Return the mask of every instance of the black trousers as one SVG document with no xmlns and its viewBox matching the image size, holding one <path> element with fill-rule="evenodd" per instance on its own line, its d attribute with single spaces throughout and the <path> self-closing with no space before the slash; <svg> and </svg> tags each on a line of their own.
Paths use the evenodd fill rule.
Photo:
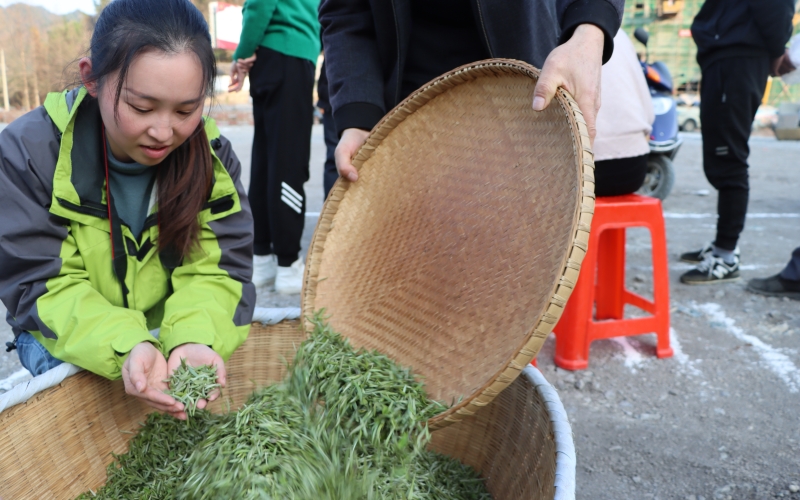
<svg viewBox="0 0 800 500">
<path fill-rule="evenodd" d="M 310 147 L 313 112 L 312 96 L 314 81 L 314 63 L 308 60 L 292 57 L 264 47 L 258 47 L 256 61 L 250 73 L 250 92 L 253 99 L 254 131 L 250 188 L 248 194 L 254 218 L 254 254 L 259 255 L 276 254 L 279 266 L 290 266 L 299 256 L 304 225 L 306 203 L 303 185 L 309 178 Z"/>
<path fill-rule="evenodd" d="M 790 261 L 782 271 L 780 274 L 782 278 L 789 280 L 796 281 L 800 281 L 800 246 L 793 251 L 792 256 Z"/>
<path fill-rule="evenodd" d="M 718 191 L 718 217 L 716 238 L 714 244 L 722 249 L 733 250 L 744 227 L 749 195 L 748 157 L 749 153 L 748 142 L 754 117 L 764 92 L 769 71 L 769 57 L 725 58 L 712 63 L 702 71 L 700 114 L 702 127 L 704 172 L 708 180 Z"/>
<path fill-rule="evenodd" d="M 647 155 L 609 160 L 595 161 L 595 192 L 597 196 L 617 196 L 634 193 L 641 187 L 645 179 L 647 171 Z"/>
</svg>

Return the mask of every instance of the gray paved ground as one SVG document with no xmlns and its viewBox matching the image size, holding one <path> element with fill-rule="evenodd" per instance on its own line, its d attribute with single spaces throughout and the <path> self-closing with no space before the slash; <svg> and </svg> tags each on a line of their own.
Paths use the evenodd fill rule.
<svg viewBox="0 0 800 500">
<path fill-rule="evenodd" d="M 678 284 L 678 276 L 689 267 L 677 262 L 677 255 L 713 239 L 716 196 L 702 174 L 699 135 L 686 135 L 685 145 L 676 159 L 677 179 L 673 193 L 665 203 L 669 247 L 674 358 L 663 360 L 655 359 L 653 335 L 596 342 L 592 345 L 589 370 L 575 373 L 555 369 L 552 361 L 554 340 L 549 338 L 539 356 L 539 367 L 558 389 L 572 421 L 578 455 L 578 497 L 582 499 L 723 499 L 800 498 L 800 454 L 800 303 L 751 296 L 744 289 L 744 282 L 712 287 L 688 287 Z M 741 241 L 743 272 L 745 279 L 778 273 L 800 240 L 800 202 L 796 187 L 799 173 L 800 144 L 756 137 L 751 140 L 751 214 Z M 628 231 L 628 287 L 647 295 L 650 289 L 649 235 L 643 230 Z M 311 212 L 318 212 L 322 201 L 321 173 L 324 150 L 320 127 L 314 128 L 311 181 L 305 186 Z M 249 164 L 251 132 L 248 127 L 225 127 L 223 133 L 230 137 L 246 168 Z M 299 305 L 299 296 L 281 298 L 264 289 L 259 290 L 259 306 Z M 0 357 L 0 381 L 19 370 L 14 353 Z M 316 220 L 310 216 L 303 241 L 307 247 Z M 0 326 L 0 341 L 11 335 Z"/>
</svg>

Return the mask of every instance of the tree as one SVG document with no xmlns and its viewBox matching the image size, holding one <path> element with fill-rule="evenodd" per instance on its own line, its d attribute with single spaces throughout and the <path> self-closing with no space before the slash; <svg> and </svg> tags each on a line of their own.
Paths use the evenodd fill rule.
<svg viewBox="0 0 800 500">
<path fill-rule="evenodd" d="M 95 6 L 96 16 L 99 16 L 102 11 L 112 0 L 93 0 Z"/>
</svg>

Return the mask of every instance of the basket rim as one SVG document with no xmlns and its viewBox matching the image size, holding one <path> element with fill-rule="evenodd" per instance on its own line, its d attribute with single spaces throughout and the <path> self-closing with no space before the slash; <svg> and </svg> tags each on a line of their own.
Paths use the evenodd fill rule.
<svg viewBox="0 0 800 500">
<path fill-rule="evenodd" d="M 568 419 L 568 415 L 556 390 L 546 379 L 538 368 L 529 364 L 522 373 L 533 385 L 542 398 L 553 428 L 554 439 L 556 448 L 555 493 L 554 500 L 574 500 L 576 489 L 576 472 L 577 458 L 571 426 Z"/>
<path fill-rule="evenodd" d="M 567 274 L 579 270 L 587 249 L 591 222 L 594 210 L 594 164 L 590 143 L 588 127 L 576 102 L 566 90 L 559 88 L 551 104 L 560 106 L 569 122 L 574 155 L 574 166 L 577 170 L 581 189 L 575 189 L 575 211 L 571 228 L 572 240 L 564 253 L 560 273 L 549 294 L 550 299 L 508 361 L 494 373 L 488 376 L 484 385 L 447 410 L 428 420 L 430 430 L 442 428 L 473 414 L 488 404 L 504 389 L 514 381 L 537 354 L 542 341 L 549 335 L 560 317 L 577 280 L 568 279 Z M 537 81 L 541 71 L 526 62 L 509 59 L 488 59 L 459 67 L 431 81 L 410 95 L 393 109 L 373 128 L 365 142 L 353 158 L 353 164 L 358 170 L 369 159 L 385 137 L 410 115 L 437 96 L 459 85 L 486 75 L 488 71 L 497 74 L 523 75 Z M 333 186 L 320 213 L 310 244 L 304 274 L 301 301 L 302 314 L 306 329 L 310 327 L 309 317 L 318 309 L 315 303 L 320 263 L 323 257 L 326 238 L 331 229 L 339 205 L 351 183 L 340 177 Z"/>
</svg>

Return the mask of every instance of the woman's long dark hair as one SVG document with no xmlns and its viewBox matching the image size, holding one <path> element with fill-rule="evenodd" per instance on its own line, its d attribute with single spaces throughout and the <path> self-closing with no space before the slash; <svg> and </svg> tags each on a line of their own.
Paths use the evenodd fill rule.
<svg viewBox="0 0 800 500">
<path fill-rule="evenodd" d="M 207 97 L 212 95 L 216 70 L 216 62 L 212 48 L 208 26 L 199 10 L 188 0 L 113 0 L 102 12 L 97 21 L 91 41 L 90 56 L 92 67 L 92 80 L 100 86 L 105 85 L 107 77 L 118 71 L 120 76 L 116 82 L 115 115 L 130 66 L 137 56 L 150 51 L 158 51 L 169 54 L 195 53 L 202 67 L 204 92 Z M 157 180 L 157 196 L 159 215 L 159 234 L 157 245 L 160 251 L 169 250 L 185 257 L 197 245 L 200 229 L 197 217 L 207 199 L 212 185 L 213 167 L 209 144 L 202 121 L 194 134 L 166 158 L 158 167 Z"/>
</svg>

